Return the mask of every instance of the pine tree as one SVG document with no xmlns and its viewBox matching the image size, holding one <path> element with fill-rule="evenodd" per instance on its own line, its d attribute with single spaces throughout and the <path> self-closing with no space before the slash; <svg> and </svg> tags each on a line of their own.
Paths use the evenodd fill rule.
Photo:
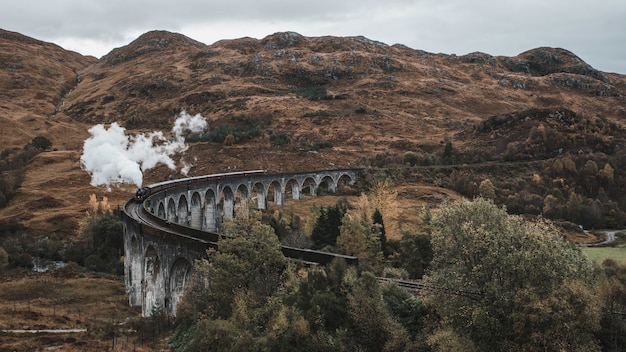
<svg viewBox="0 0 626 352">
<path fill-rule="evenodd" d="M 320 215 L 312 232 L 311 239 L 313 240 L 315 248 L 320 249 L 327 246 L 334 246 L 339 235 L 343 217 L 346 212 L 346 209 L 338 204 L 334 206 L 322 207 L 320 210 Z"/>
<path fill-rule="evenodd" d="M 452 156 L 453 152 L 453 147 L 451 142 L 449 140 L 445 145 L 443 155 L 444 158 L 449 158 Z"/>
<path fill-rule="evenodd" d="M 387 247 L 387 242 L 385 228 L 383 221 L 383 218 L 381 212 L 377 209 L 376 209 L 372 217 L 372 221 L 375 226 L 378 225 L 380 228 L 380 239 L 381 249 L 384 256 L 385 257 L 389 256 L 389 251 Z"/>
</svg>

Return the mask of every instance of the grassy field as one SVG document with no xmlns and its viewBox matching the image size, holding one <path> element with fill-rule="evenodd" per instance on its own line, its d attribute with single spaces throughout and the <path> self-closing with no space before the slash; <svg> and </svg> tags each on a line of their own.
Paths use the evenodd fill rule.
<svg viewBox="0 0 626 352">
<path fill-rule="evenodd" d="M 626 263 L 626 246 L 622 245 L 617 247 L 587 247 L 583 248 L 583 252 L 592 260 L 600 264 L 606 259 L 610 258 L 622 264 Z"/>
</svg>

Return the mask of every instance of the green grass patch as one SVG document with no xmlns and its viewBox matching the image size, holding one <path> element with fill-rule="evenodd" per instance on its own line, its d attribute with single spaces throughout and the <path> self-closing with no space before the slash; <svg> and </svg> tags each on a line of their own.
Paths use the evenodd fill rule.
<svg viewBox="0 0 626 352">
<path fill-rule="evenodd" d="M 626 264 L 626 246 L 620 246 L 618 247 L 587 247 L 583 248 L 583 252 L 593 261 L 600 264 L 606 259 L 610 258 L 621 264 Z"/>
</svg>

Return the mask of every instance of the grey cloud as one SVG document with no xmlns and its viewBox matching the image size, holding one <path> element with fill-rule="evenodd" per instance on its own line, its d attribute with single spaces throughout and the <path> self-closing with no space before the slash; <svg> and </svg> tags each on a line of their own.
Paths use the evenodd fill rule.
<svg viewBox="0 0 626 352">
<path fill-rule="evenodd" d="M 400 43 L 413 48 L 434 52 L 465 54 L 474 51 L 481 51 L 494 55 L 515 55 L 526 50 L 542 46 L 562 47 L 573 52 L 598 69 L 626 73 L 626 2 L 619 0 L 523 0 L 454 0 L 348 1 L 326 0 L 309 1 L 279 0 L 264 1 L 244 0 L 218 1 L 183 0 L 176 1 L 124 0 L 67 0 L 62 2 L 42 0 L 22 0 L 0 5 L 0 21 L 4 29 L 16 31 L 45 41 L 80 43 L 90 41 L 109 48 L 126 44 L 136 36 L 151 30 L 162 29 L 181 33 L 208 44 L 221 39 L 230 39 L 241 36 L 260 38 L 277 31 L 295 30 L 304 35 L 360 35 L 389 44 Z M 80 48 L 72 48 L 85 54 L 95 54 Z"/>
</svg>

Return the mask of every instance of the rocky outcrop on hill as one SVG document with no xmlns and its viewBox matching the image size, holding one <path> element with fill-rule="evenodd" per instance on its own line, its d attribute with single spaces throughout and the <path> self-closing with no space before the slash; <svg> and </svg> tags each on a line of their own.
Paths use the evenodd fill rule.
<svg viewBox="0 0 626 352">
<path fill-rule="evenodd" d="M 536 76 L 544 76 L 556 73 L 568 73 L 590 77 L 604 82 L 609 83 L 608 79 L 604 74 L 590 66 L 578 57 L 569 51 L 558 48 L 557 49 L 544 47 L 533 49 L 520 54 L 514 58 L 503 58 L 503 62 L 512 72 L 522 72 Z"/>
</svg>

